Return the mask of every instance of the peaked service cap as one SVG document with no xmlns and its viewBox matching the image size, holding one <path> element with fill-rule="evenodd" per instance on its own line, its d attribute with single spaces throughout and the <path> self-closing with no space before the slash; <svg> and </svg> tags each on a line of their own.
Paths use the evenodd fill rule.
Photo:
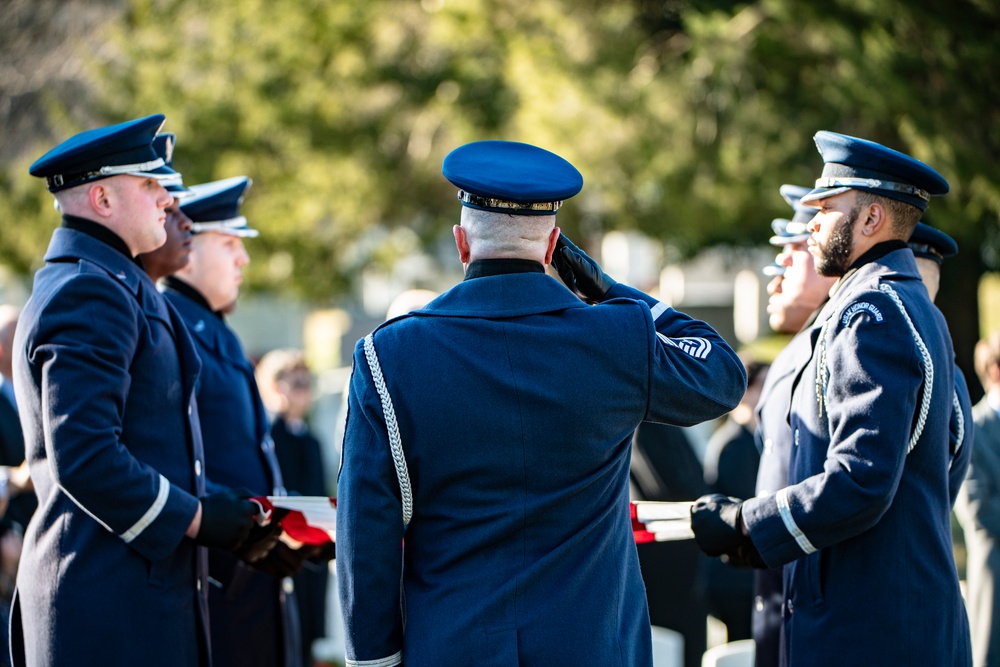
<svg viewBox="0 0 1000 667">
<path fill-rule="evenodd" d="M 463 145 L 450 152 L 443 161 L 442 172 L 445 178 L 460 189 L 458 197 L 464 206 L 478 209 L 515 215 L 554 215 L 564 201 L 580 192 L 583 185 L 583 178 L 579 171 L 563 158 L 547 150 L 528 144 L 508 141 L 488 140 Z"/>
<path fill-rule="evenodd" d="M 169 133 L 159 133 L 153 139 L 153 147 L 158 157 L 164 159 L 164 166 L 156 169 L 153 173 L 163 173 L 168 176 L 160 181 L 165 189 L 177 198 L 182 198 L 191 195 L 191 190 L 183 186 L 182 175 L 174 170 L 172 161 L 174 148 L 176 144 L 175 134 Z"/>
<path fill-rule="evenodd" d="M 165 163 L 164 159 L 158 156 L 152 145 L 153 139 L 166 119 L 161 113 L 142 118 L 82 132 L 60 143 L 35 161 L 29 168 L 29 173 L 34 176 L 45 178 L 50 192 L 56 192 L 90 182 L 123 174 L 162 180 L 171 178 L 175 172 L 171 169 L 161 169 Z"/>
<path fill-rule="evenodd" d="M 853 189 L 869 192 L 911 204 L 922 211 L 926 209 L 931 196 L 944 195 L 949 191 L 949 184 L 936 170 L 920 161 L 902 153 L 873 142 L 863 139 L 828 131 L 819 131 L 813 138 L 824 161 L 824 169 L 813 190 L 804 196 L 800 202 L 807 204 Z"/>
<path fill-rule="evenodd" d="M 239 176 L 197 185 L 191 186 L 192 195 L 181 201 L 180 208 L 193 222 L 192 233 L 217 232 L 234 236 L 253 238 L 259 235 L 258 230 L 250 228 L 246 218 L 240 214 L 239 208 L 244 198 L 245 193 L 252 183 L 249 177 Z"/>
<path fill-rule="evenodd" d="M 907 243 L 915 256 L 933 260 L 940 264 L 943 259 L 956 255 L 958 251 L 957 242 L 947 234 L 922 222 L 918 222 Z"/>
</svg>

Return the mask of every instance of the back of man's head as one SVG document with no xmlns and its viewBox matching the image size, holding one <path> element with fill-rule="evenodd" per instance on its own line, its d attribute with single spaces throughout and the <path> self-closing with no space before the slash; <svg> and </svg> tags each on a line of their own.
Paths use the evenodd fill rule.
<svg viewBox="0 0 1000 667">
<path fill-rule="evenodd" d="M 545 255 L 550 235 L 555 226 L 555 215 L 514 215 L 477 209 L 469 207 L 462 207 L 461 226 L 466 232 L 470 247 L 471 259 L 515 258 L 542 261 Z"/>
</svg>

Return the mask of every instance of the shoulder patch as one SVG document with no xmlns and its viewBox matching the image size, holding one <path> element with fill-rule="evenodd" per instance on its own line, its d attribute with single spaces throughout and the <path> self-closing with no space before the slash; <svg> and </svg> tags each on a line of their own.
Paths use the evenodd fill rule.
<svg viewBox="0 0 1000 667">
<path fill-rule="evenodd" d="M 847 326 L 855 316 L 861 313 L 866 312 L 870 313 L 877 324 L 883 322 L 883 316 L 879 308 L 870 302 L 864 301 L 859 301 L 853 303 L 845 309 L 841 317 L 841 326 Z"/>
<path fill-rule="evenodd" d="M 657 337 L 670 347 L 676 348 L 694 358 L 702 360 L 706 359 L 712 350 L 712 344 L 708 339 L 697 337 L 670 338 L 661 333 L 657 332 Z"/>
</svg>

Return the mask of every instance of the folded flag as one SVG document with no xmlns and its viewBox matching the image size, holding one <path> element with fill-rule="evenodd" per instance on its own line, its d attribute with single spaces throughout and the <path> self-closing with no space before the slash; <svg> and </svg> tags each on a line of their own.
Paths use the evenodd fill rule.
<svg viewBox="0 0 1000 667">
<path fill-rule="evenodd" d="M 634 538 L 637 544 L 652 542 L 674 541 L 691 539 L 695 536 L 691 528 L 691 508 L 694 503 L 689 501 L 681 502 L 634 501 L 629 504 Z"/>
<path fill-rule="evenodd" d="M 336 499 L 319 496 L 259 496 L 250 499 L 257 502 L 262 508 L 262 512 L 258 517 L 258 522 L 263 523 L 275 515 L 286 535 L 303 544 L 316 545 L 335 542 L 336 516 Z"/>
</svg>

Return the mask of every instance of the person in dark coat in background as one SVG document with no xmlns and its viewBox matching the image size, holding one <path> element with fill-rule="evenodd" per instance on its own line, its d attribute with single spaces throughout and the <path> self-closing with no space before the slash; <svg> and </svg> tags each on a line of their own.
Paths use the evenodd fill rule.
<svg viewBox="0 0 1000 667">
<path fill-rule="evenodd" d="M 245 540 L 253 523 L 255 504 L 230 492 L 206 493 L 202 439 L 194 393 L 200 370 L 198 355 L 177 313 L 165 301 L 134 258 L 164 243 L 164 210 L 173 199 L 158 180 L 170 176 L 151 144 L 165 117 L 156 115 L 78 134 L 41 157 L 29 169 L 33 175 L 45 178 L 63 214 L 63 226 L 56 230 L 16 330 L 14 363 L 15 386 L 30 473 L 40 503 L 27 528 L 11 619 L 13 664 L 37 667 L 76 665 L 167 667 L 211 664 L 207 636 L 207 570 L 203 546 L 234 549 Z"/>
<path fill-rule="evenodd" d="M 785 184 L 778 189 L 781 195 L 794 211 L 792 219 L 776 219 L 771 222 L 773 233 L 770 243 L 782 249 L 774 263 L 763 271 L 773 276 L 767 287 L 769 296 L 767 308 L 770 327 L 778 334 L 797 334 L 825 302 L 836 278 L 818 275 L 814 268 L 814 259 L 808 250 L 809 233 L 806 225 L 815 214 L 815 209 L 800 204 L 800 198 L 811 190 L 807 187 Z M 808 339 L 797 335 L 775 357 L 765 379 L 756 408 L 757 438 L 760 455 L 755 494 L 765 496 L 788 484 L 788 469 L 793 435 L 787 420 L 794 371 L 811 352 Z M 778 667 L 780 658 L 783 594 L 783 568 L 754 569 L 754 596 L 752 612 L 752 632 L 755 643 L 755 663 L 757 667 Z"/>
<path fill-rule="evenodd" d="M 271 434 L 286 489 L 289 493 L 307 496 L 326 496 L 328 489 L 321 445 L 306 422 L 313 400 L 313 384 L 312 375 L 304 354 L 297 349 L 271 350 L 261 358 L 256 367 L 256 376 L 263 402 L 271 417 Z M 304 561 L 302 570 L 293 575 L 301 629 L 303 662 L 306 667 L 311 667 L 314 660 L 312 650 L 314 641 L 326 635 L 326 613 L 329 561 L 335 555 L 332 542 L 320 552 Z"/>
<path fill-rule="evenodd" d="M 974 408 L 975 432 L 970 465 L 955 508 L 964 531 L 967 548 L 967 597 L 973 646 L 973 664 L 977 667 L 992 667 L 1000 665 L 1000 534 L 1000 332 L 994 332 L 977 343 L 975 350 L 975 368 L 986 394 Z"/>
<path fill-rule="evenodd" d="M 698 574 L 705 557 L 692 540 L 637 543 L 641 573 L 645 585 L 651 624 L 680 632 L 684 640 L 684 667 L 700 667 L 707 644 L 706 625 L 708 612 L 703 598 L 698 591 Z M 643 422 L 634 433 L 630 466 L 631 494 L 633 500 L 677 502 L 688 501 L 707 493 L 702 466 L 685 429 L 674 425 Z"/>
<path fill-rule="evenodd" d="M 12 305 L 0 305 L 0 474 L 4 488 L 0 489 L 0 499 L 6 499 L 5 511 L 0 514 L 7 523 L 6 528 L 22 534 L 37 506 L 37 499 L 34 493 L 25 456 L 24 443 L 14 390 L 13 369 L 14 338 L 20 310 Z"/>
<path fill-rule="evenodd" d="M 563 158 L 537 147 L 514 142 L 488 141 L 459 146 L 444 159 L 443 174 L 460 189 L 461 223 L 452 230 L 466 278 L 423 308 L 384 323 L 356 346 L 338 494 L 337 571 L 347 644 L 347 665 L 421 666 L 602 664 L 651 667 L 651 630 L 629 513 L 628 470 L 633 432 L 643 420 L 689 425 L 718 417 L 736 406 L 745 389 L 745 371 L 732 349 L 712 328 L 635 289 L 616 282 L 554 226 L 556 209 L 583 187 L 581 174 Z M 544 271 L 554 258 L 562 284 Z"/>
<path fill-rule="evenodd" d="M 23 437 L 14 392 L 12 362 L 13 342 L 20 309 L 12 305 L 0 305 L 0 628 L 9 628 L 10 608 L 14 592 L 17 569 L 23 544 L 23 531 L 37 504 L 31 485 L 25 458 Z M 0 666 L 10 667 L 9 637 L 7 631 L 0 634 Z"/>
<path fill-rule="evenodd" d="M 709 493 L 716 493 L 739 498 L 754 495 L 760 457 L 755 440 L 757 425 L 754 411 L 769 365 L 742 355 L 747 370 L 748 386 L 743 399 L 711 436 L 707 447 L 704 466 L 704 474 Z M 753 569 L 744 567 L 733 567 L 724 559 L 705 559 L 700 574 L 700 588 L 710 614 L 726 625 L 728 642 L 751 638 L 751 620 L 753 601 Z"/>
<path fill-rule="evenodd" d="M 163 279 L 164 296 L 179 312 L 194 339 L 204 366 L 196 395 L 202 417 L 208 478 L 213 482 L 248 490 L 253 496 L 284 495 L 284 486 L 252 367 L 235 332 L 226 324 L 223 312 L 237 300 L 243 269 L 250 261 L 241 239 L 258 236 L 238 210 L 251 179 L 238 177 L 190 187 L 194 194 L 181 202 L 181 210 L 193 221 L 194 243 L 188 263 L 175 274 Z M 290 576 L 299 570 L 306 554 L 279 541 L 262 555 L 255 550 L 234 553 L 210 549 L 209 566 L 212 585 L 209 594 L 213 656 L 219 664 L 246 667 L 297 667 L 301 661 L 297 613 L 293 602 L 294 586 Z M 275 532 L 259 540 L 278 539 Z"/>
<path fill-rule="evenodd" d="M 156 282 L 174 273 L 187 265 L 193 245 L 192 234 L 193 221 L 181 209 L 181 200 L 192 195 L 192 191 L 184 186 L 182 179 L 178 178 L 174 180 L 164 181 L 164 187 L 174 198 L 172 202 L 165 210 L 166 218 L 165 224 L 166 240 L 158 249 L 140 255 L 143 267 L 152 280 Z M 162 133 L 154 137 L 153 146 L 157 153 L 165 161 L 165 165 L 172 168 L 172 158 L 175 145 L 175 136 L 170 133 Z"/>
<path fill-rule="evenodd" d="M 955 382 L 954 400 L 950 426 L 951 438 L 949 473 L 949 494 L 954 507 L 968 472 L 973 454 L 976 426 L 968 388 L 963 372 L 956 365 L 954 370 Z M 933 303 L 938 293 L 943 261 L 958 254 L 958 243 L 947 234 L 922 222 L 918 222 L 907 244 L 913 254 L 919 273 Z"/>
</svg>

